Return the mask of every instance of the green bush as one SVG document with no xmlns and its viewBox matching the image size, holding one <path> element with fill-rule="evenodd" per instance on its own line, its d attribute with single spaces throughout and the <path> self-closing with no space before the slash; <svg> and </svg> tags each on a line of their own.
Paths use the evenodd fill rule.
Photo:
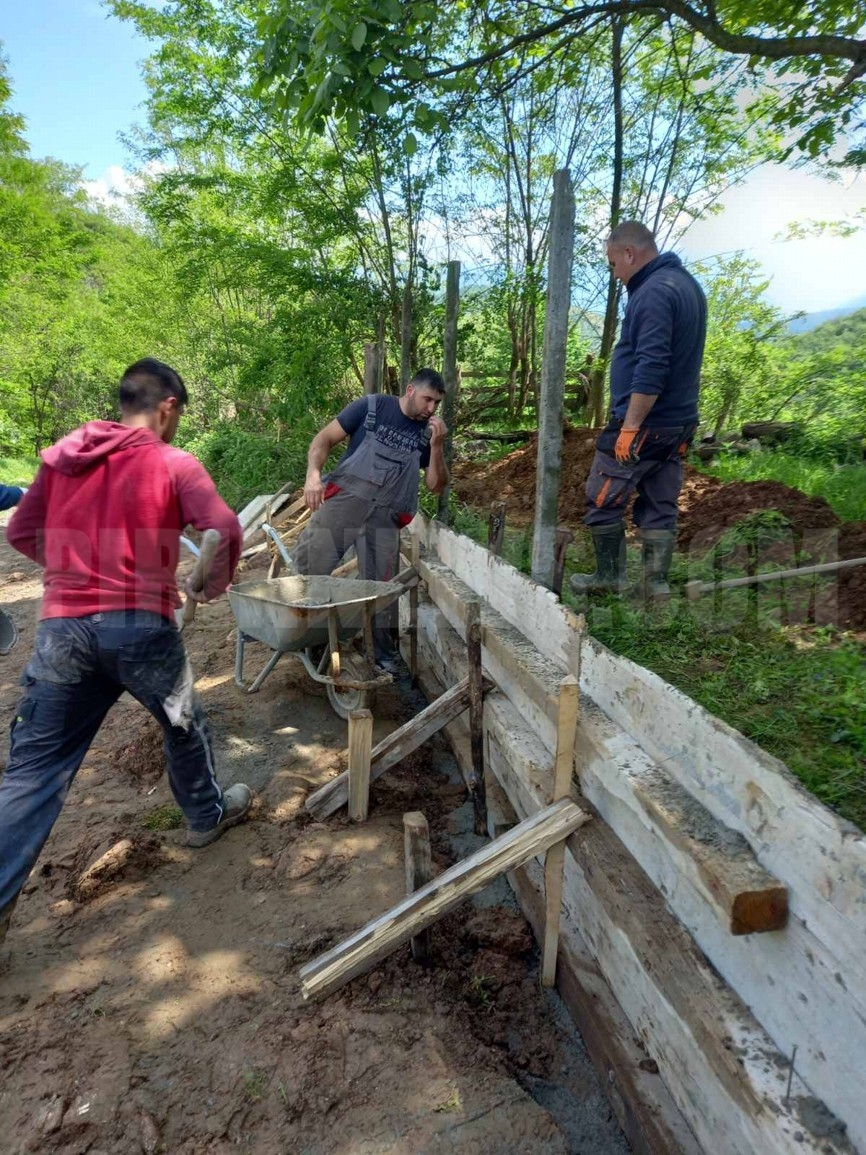
<svg viewBox="0 0 866 1155">
<path fill-rule="evenodd" d="M 315 430 L 297 428 L 290 437 L 280 441 L 263 434 L 246 431 L 236 426 L 221 424 L 186 442 L 182 447 L 197 457 L 209 472 L 222 496 L 232 508 L 239 510 L 252 498 L 261 493 L 272 493 L 289 481 L 294 486 L 302 486 L 306 470 L 306 456 L 309 442 Z"/>
</svg>

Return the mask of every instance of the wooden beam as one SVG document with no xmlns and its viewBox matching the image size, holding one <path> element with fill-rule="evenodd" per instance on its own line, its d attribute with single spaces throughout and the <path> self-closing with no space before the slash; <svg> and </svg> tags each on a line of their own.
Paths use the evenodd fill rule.
<svg viewBox="0 0 866 1155">
<path fill-rule="evenodd" d="M 301 968 L 300 975 L 303 997 L 308 999 L 332 993 L 385 957 L 402 944 L 505 873 L 543 853 L 552 845 L 573 833 L 588 821 L 590 816 L 569 800 L 563 800 L 543 810 L 448 870 L 346 940 Z"/>
<path fill-rule="evenodd" d="M 368 815 L 373 718 L 369 709 L 351 711 L 348 721 L 348 803 L 349 817 L 355 821 L 366 821 Z"/>
<path fill-rule="evenodd" d="M 409 664 L 410 674 L 413 685 L 417 682 L 418 674 L 418 602 L 419 594 L 418 585 L 416 584 L 409 590 L 409 624 L 408 628 L 410 649 Z M 410 544 L 410 555 L 409 559 L 411 567 L 420 575 L 420 542 L 417 536 L 412 534 Z"/>
<path fill-rule="evenodd" d="M 483 678 L 481 648 L 481 607 L 478 599 L 474 599 L 466 606 L 466 632 L 469 696 L 469 716 L 473 769 L 470 781 L 475 819 L 475 833 L 483 836 L 486 832 L 486 819 L 484 795 L 483 689 L 482 684 Z"/>
<path fill-rule="evenodd" d="M 378 743 L 371 755 L 370 781 L 374 780 L 396 765 L 444 726 L 469 707 L 469 678 L 464 678 L 415 717 Z M 349 775 L 347 771 L 337 776 L 306 799 L 306 810 L 318 818 L 324 818 L 340 809 L 348 800 Z M 493 684 L 486 681 L 485 690 Z"/>
<path fill-rule="evenodd" d="M 574 762 L 575 743 L 579 706 L 579 689 L 577 679 L 568 674 L 562 681 L 560 689 L 556 755 L 554 765 L 552 802 L 570 797 Z M 547 853 L 545 864 L 545 902 L 546 908 L 541 981 L 543 986 L 551 987 L 555 984 L 562 901 L 565 842 L 553 845 Z"/>
<path fill-rule="evenodd" d="M 420 810 L 403 814 L 404 838 L 404 852 L 407 895 L 411 895 L 432 880 L 432 864 L 429 826 L 425 816 Z M 430 962 L 431 931 L 427 928 L 411 938 L 411 952 L 414 960 L 422 965 Z"/>
<path fill-rule="evenodd" d="M 551 589 L 557 596 L 561 596 L 564 574 L 564 569 L 568 546 L 574 541 L 574 535 L 570 529 L 561 526 L 556 529 L 554 568 Z"/>
</svg>

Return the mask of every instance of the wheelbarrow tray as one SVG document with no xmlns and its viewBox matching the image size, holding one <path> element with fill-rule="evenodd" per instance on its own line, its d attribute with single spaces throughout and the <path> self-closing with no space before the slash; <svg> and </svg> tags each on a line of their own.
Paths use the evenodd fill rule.
<svg viewBox="0 0 866 1155">
<path fill-rule="evenodd" d="M 388 606 L 404 592 L 405 586 L 395 582 L 380 582 L 350 578 L 291 575 L 277 578 L 248 581 L 230 587 L 228 594 L 232 610 L 240 632 L 248 639 L 260 641 L 279 653 L 299 651 L 329 643 L 329 614 L 335 616 L 339 640 L 348 640 L 357 635 L 363 625 L 365 611 L 374 613 Z"/>
</svg>

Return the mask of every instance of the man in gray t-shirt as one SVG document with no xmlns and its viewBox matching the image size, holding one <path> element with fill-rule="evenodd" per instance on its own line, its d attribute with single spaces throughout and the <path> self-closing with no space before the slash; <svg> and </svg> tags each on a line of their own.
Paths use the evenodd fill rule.
<svg viewBox="0 0 866 1155">
<path fill-rule="evenodd" d="M 380 394 L 365 396 L 351 403 L 314 437 L 308 452 L 308 469 L 303 493 L 313 516 L 298 542 L 295 559 L 300 574 L 329 574 L 352 544 L 358 554 L 359 576 L 369 580 L 390 581 L 396 574 L 399 557 L 399 530 L 410 522 L 417 511 L 420 471 L 424 471 L 427 488 L 438 495 L 450 480 L 443 453 L 447 428 L 435 412 L 445 393 L 443 378 L 434 369 L 424 368 L 415 374 L 401 398 Z M 379 623 L 373 633 L 378 658 L 385 661 L 394 653 L 390 627 Z M 331 451 L 348 437 L 349 445 L 333 472 L 324 480 L 321 471 Z"/>
</svg>

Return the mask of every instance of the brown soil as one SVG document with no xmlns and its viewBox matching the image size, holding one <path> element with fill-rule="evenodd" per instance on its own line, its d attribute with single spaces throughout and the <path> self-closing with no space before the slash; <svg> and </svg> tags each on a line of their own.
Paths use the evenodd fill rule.
<svg viewBox="0 0 866 1155">
<path fill-rule="evenodd" d="M 369 823 L 309 822 L 302 807 L 306 795 L 341 767 L 347 732 L 294 658 L 285 658 L 255 696 L 246 696 L 233 684 L 234 626 L 226 599 L 202 608 L 185 636 L 214 735 L 221 781 L 247 781 L 258 793 L 253 818 L 202 852 L 184 847 L 182 829 L 148 831 L 144 820 L 170 805 L 158 732 L 135 703 L 125 698 L 114 708 L 85 761 L 45 850 L 26 885 L 0 958 L 0 1141 L 4 1155 L 124 1155 L 164 1152 L 174 1155 L 415 1155 L 420 1152 L 488 1153 L 626 1152 L 589 1062 L 555 999 L 539 991 L 536 953 L 524 921 L 509 908 L 506 890 L 482 896 L 501 905 L 459 911 L 433 928 L 433 967 L 417 967 L 404 950 L 319 1005 L 307 1005 L 299 994 L 298 967 L 398 901 L 404 889 L 402 813 L 421 808 L 431 823 L 434 862 L 440 869 L 467 851 L 466 803 L 443 746 L 434 742 L 374 785 Z M 9 551 L 0 544 L 0 603 L 17 621 L 22 641 L 0 664 L 0 721 L 5 736 L 17 699 L 17 681 L 32 645 L 40 591 L 38 570 Z M 71 898 L 80 872 L 124 837 L 135 844 L 126 865 L 84 903 Z M 390 688 L 375 706 L 377 739 L 419 707 Z M 264 664 L 266 651 L 250 645 L 248 677 Z M 14 569 L 22 580 L 2 582 Z"/>
<path fill-rule="evenodd" d="M 679 503 L 678 548 L 697 558 L 705 555 L 729 529 L 757 511 L 777 511 L 789 521 L 791 528 L 791 546 L 767 546 L 757 560 L 759 564 L 777 564 L 782 568 L 799 565 L 866 556 L 866 522 L 842 523 L 824 498 L 810 496 L 774 481 L 723 483 L 687 465 Z M 455 467 L 454 487 L 460 501 L 486 511 L 493 499 L 507 502 L 507 524 L 524 527 L 533 519 L 538 441 L 536 435 L 524 445 L 493 463 L 461 462 Z M 565 427 L 562 448 L 562 472 L 558 515 L 560 523 L 580 532 L 582 526 L 585 482 L 592 462 L 597 430 Z M 866 566 L 839 572 L 838 579 L 822 579 L 817 620 L 855 631 L 866 631 Z"/>
</svg>

